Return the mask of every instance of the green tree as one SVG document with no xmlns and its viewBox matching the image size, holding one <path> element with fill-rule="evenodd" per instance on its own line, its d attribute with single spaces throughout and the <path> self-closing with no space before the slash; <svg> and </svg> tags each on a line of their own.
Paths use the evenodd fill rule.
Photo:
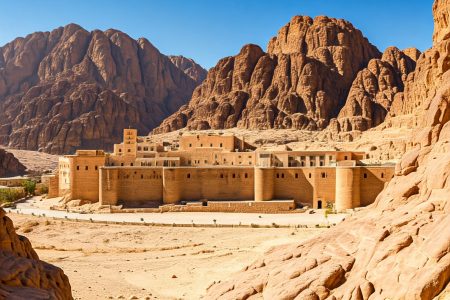
<svg viewBox="0 0 450 300">
<path fill-rule="evenodd" d="M 36 186 L 36 182 L 33 180 L 25 180 L 22 185 L 24 189 L 27 196 L 33 195 L 35 194 Z"/>
</svg>

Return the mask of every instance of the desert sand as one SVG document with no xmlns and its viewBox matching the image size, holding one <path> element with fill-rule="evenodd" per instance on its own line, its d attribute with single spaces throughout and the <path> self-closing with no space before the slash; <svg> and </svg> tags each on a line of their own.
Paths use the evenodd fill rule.
<svg viewBox="0 0 450 300">
<path fill-rule="evenodd" d="M 13 220 L 18 233 L 27 236 L 41 259 L 60 267 L 69 277 L 75 299 L 133 299 L 176 299 L 200 299 L 210 284 L 230 277 L 273 246 L 306 240 L 328 229 L 251 228 L 180 228 L 125 225 L 90 224 L 20 215 L 11 213 L 7 215 Z"/>
</svg>

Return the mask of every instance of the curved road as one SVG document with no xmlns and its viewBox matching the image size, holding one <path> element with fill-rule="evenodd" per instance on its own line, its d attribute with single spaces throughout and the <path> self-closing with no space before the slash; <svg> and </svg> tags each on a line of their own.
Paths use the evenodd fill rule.
<svg viewBox="0 0 450 300">
<path fill-rule="evenodd" d="M 251 226 L 252 224 L 260 226 L 281 226 L 314 227 L 317 225 L 323 226 L 340 223 L 348 214 L 334 214 L 328 215 L 328 221 L 320 210 L 313 214 L 305 213 L 273 214 L 243 213 L 198 212 L 177 212 L 155 213 L 103 213 L 99 214 L 89 213 L 84 214 L 38 208 L 33 203 L 33 199 L 21 203 L 17 203 L 16 208 L 5 208 L 5 211 L 15 213 L 63 219 L 92 221 L 97 222 L 108 222 L 131 223 L 145 224 L 172 225 L 205 225 L 210 226 L 215 224 L 220 225 Z"/>
</svg>

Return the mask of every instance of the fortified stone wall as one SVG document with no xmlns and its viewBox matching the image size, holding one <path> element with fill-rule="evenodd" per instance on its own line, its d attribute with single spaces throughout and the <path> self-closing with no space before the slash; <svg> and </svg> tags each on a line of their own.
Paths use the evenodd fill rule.
<svg viewBox="0 0 450 300">
<path fill-rule="evenodd" d="M 254 178 L 253 174 L 254 168 L 245 168 L 247 167 L 237 168 L 218 167 L 212 168 L 187 168 L 164 168 L 164 203 L 168 204 L 173 203 L 178 203 L 181 201 L 192 201 L 204 199 L 211 200 L 226 200 L 230 201 L 245 200 L 254 200 Z"/>
<path fill-rule="evenodd" d="M 97 202 L 99 198 L 99 168 L 105 165 L 105 156 L 103 155 L 93 156 L 87 155 L 69 156 L 70 164 L 70 189 L 71 199 L 81 199 L 93 202 Z"/>
<path fill-rule="evenodd" d="M 264 168 L 242 167 L 221 167 L 205 168 L 183 167 L 170 168 L 152 167 L 130 167 L 126 168 L 114 167 L 100 168 L 100 200 L 102 205 L 114 205 L 121 204 L 138 206 L 148 203 L 171 204 L 179 204 L 183 201 L 237 201 L 254 200 L 258 202 L 274 200 L 293 200 L 297 204 L 307 205 L 316 208 L 325 208 L 328 203 L 335 203 L 338 210 L 342 210 L 371 204 L 393 174 L 393 167 L 345 167 L 297 168 Z"/>
<path fill-rule="evenodd" d="M 120 203 L 129 204 L 133 204 L 139 206 L 153 202 L 162 203 L 163 195 L 163 168 L 142 168 L 138 167 L 128 168 L 105 167 L 100 169 L 100 187 L 99 198 L 102 205 L 116 205 Z"/>
</svg>

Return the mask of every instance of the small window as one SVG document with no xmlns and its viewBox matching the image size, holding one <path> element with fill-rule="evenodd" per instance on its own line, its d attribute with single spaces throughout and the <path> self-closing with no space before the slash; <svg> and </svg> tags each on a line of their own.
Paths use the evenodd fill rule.
<svg viewBox="0 0 450 300">
<path fill-rule="evenodd" d="M 98 170 L 98 166 L 95 166 L 95 170 Z"/>
<path fill-rule="evenodd" d="M 280 178 L 280 176 L 278 172 L 276 175 L 276 178 Z"/>
<path fill-rule="evenodd" d="M 145 175 L 141 174 L 141 179 L 144 179 L 144 176 Z"/>
<path fill-rule="evenodd" d="M 296 173 L 295 176 L 296 179 L 298 179 L 298 173 Z"/>
<path fill-rule="evenodd" d="M 283 172 L 281 175 L 281 178 L 284 178 L 285 177 Z"/>
<path fill-rule="evenodd" d="M 381 178 L 384 178 L 384 173 L 381 173 Z"/>
<path fill-rule="evenodd" d="M 322 161 L 320 161 L 320 166 L 324 166 L 324 162 Z"/>
<path fill-rule="evenodd" d="M 189 172 L 187 175 L 188 180 L 190 177 L 191 179 L 191 174 Z"/>
<path fill-rule="evenodd" d="M 204 160 L 204 162 L 206 165 L 208 161 L 206 160 Z"/>
<path fill-rule="evenodd" d="M 188 165 L 191 165 L 191 160 L 188 160 Z"/>
<path fill-rule="evenodd" d="M 121 163 L 121 166 L 124 166 L 124 163 Z"/>
<path fill-rule="evenodd" d="M 119 152 L 122 152 L 122 149 L 119 149 Z"/>
<path fill-rule="evenodd" d="M 233 178 L 237 177 L 236 176 L 233 172 L 232 177 Z"/>
<path fill-rule="evenodd" d="M 189 147 L 192 147 L 192 144 L 189 144 Z"/>
<path fill-rule="evenodd" d="M 344 160 L 348 160 L 348 157 L 346 156 L 344 156 Z"/>
<path fill-rule="evenodd" d="M 128 149 L 128 152 L 131 152 L 131 149 Z"/>
<path fill-rule="evenodd" d="M 364 177 L 366 180 L 367 177 L 367 173 L 364 173 Z"/>
<path fill-rule="evenodd" d="M 324 172 L 322 172 L 321 175 L 322 178 L 326 178 L 326 173 Z"/>
<path fill-rule="evenodd" d="M 213 147 L 213 144 L 211 142 L 210 147 Z"/>
<path fill-rule="evenodd" d="M 224 175 L 222 174 L 220 174 L 220 178 L 224 178 Z"/>
<path fill-rule="evenodd" d="M 200 147 L 203 147 L 203 144 L 200 144 Z"/>
<path fill-rule="evenodd" d="M 81 167 L 77 166 L 77 170 L 80 170 L 80 168 Z"/>
<path fill-rule="evenodd" d="M 141 151 L 143 149 L 140 147 L 138 147 L 138 151 Z"/>
<path fill-rule="evenodd" d="M 131 163 L 130 162 L 130 166 L 133 166 L 135 164 Z"/>
<path fill-rule="evenodd" d="M 89 168 L 88 166 L 85 166 L 85 169 L 86 171 L 90 169 Z"/>
<path fill-rule="evenodd" d="M 313 174 L 309 173 L 309 178 L 312 178 L 312 175 Z"/>
<path fill-rule="evenodd" d="M 223 145 L 224 144 L 220 143 L 220 147 L 223 147 Z"/>
<path fill-rule="evenodd" d="M 248 178 L 248 174 L 246 172 L 244 176 L 246 178 Z"/>
</svg>

